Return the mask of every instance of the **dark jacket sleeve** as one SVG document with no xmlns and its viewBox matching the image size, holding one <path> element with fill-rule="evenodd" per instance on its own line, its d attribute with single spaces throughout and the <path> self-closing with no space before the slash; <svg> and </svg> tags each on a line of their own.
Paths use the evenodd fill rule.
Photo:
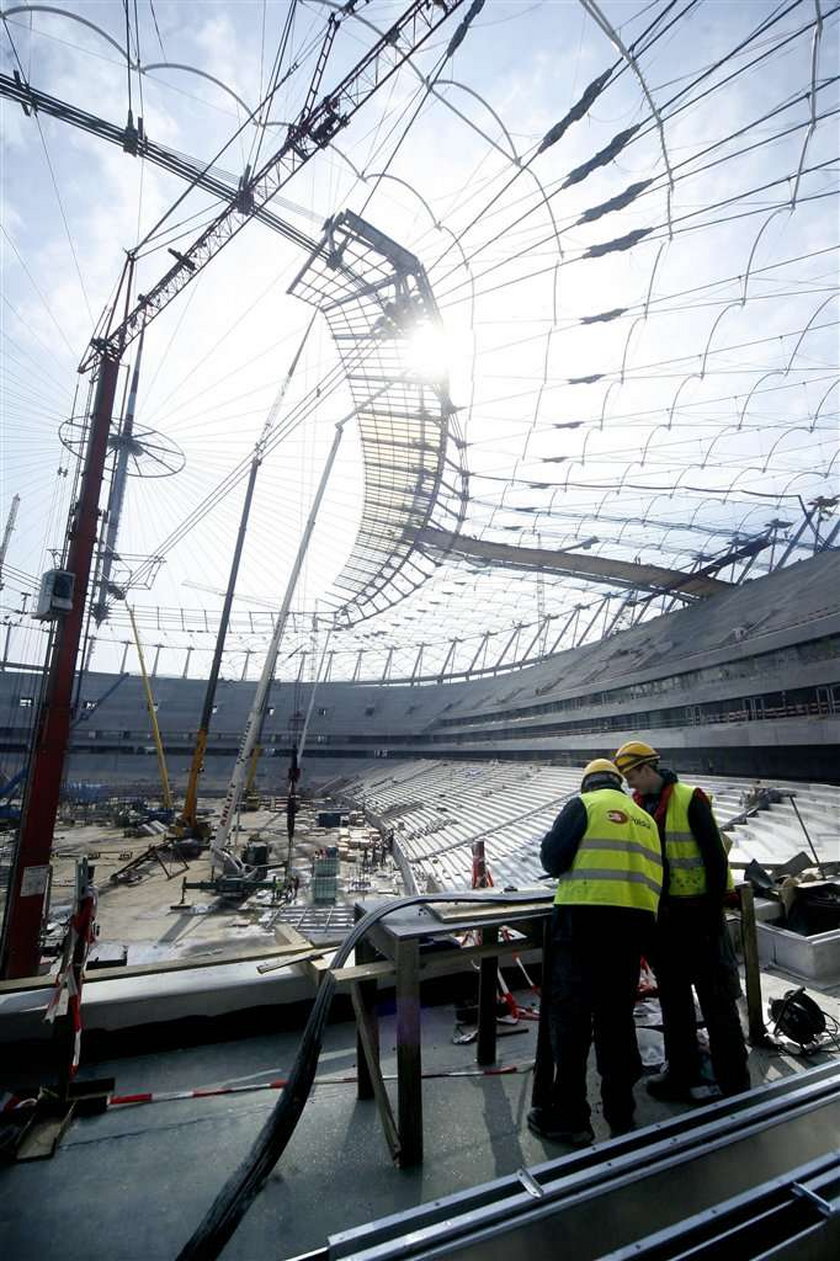
<svg viewBox="0 0 840 1261">
<path fill-rule="evenodd" d="M 540 854 L 542 865 L 549 875 L 556 877 L 568 870 L 574 860 L 580 842 L 586 831 L 587 821 L 586 809 L 579 797 L 575 797 L 566 803 L 553 825 L 542 841 Z"/>
<path fill-rule="evenodd" d="M 717 906 L 722 905 L 726 889 L 728 864 L 725 847 L 714 817 L 709 799 L 700 789 L 696 789 L 688 808 L 688 819 L 691 830 L 701 852 L 706 872 L 707 895 L 710 901 Z"/>
</svg>

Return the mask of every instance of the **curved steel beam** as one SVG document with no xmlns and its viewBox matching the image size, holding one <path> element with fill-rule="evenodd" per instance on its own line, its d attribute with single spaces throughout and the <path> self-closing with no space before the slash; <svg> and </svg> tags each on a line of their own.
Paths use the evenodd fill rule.
<svg viewBox="0 0 840 1261">
<path fill-rule="evenodd" d="M 688 573 L 660 566 L 628 562 L 614 558 L 567 551 L 556 551 L 540 548 L 526 548 L 457 535 L 445 530 L 426 528 L 420 532 L 420 540 L 429 546 L 449 554 L 483 560 L 506 567 L 583 577 L 590 581 L 607 582 L 637 589 L 667 590 L 688 599 L 713 595 L 729 589 L 731 584 L 712 577 Z"/>
<path fill-rule="evenodd" d="M 93 22 L 70 11 L 52 6 L 35 4 L 36 5 L 18 5 L 0 12 L 0 17 L 4 20 L 19 13 L 25 13 L 42 12 L 74 21 L 92 30 L 113 47 L 127 63 L 131 68 L 137 68 L 136 63 L 132 63 L 128 52 L 105 31 Z"/>
<path fill-rule="evenodd" d="M 164 68 L 178 70 L 194 74 L 213 83 L 231 96 L 244 110 L 251 120 L 254 116 L 254 110 L 231 88 L 220 79 L 196 67 L 183 63 L 160 62 L 136 66 L 140 73 L 145 74 L 153 70 Z"/>
</svg>

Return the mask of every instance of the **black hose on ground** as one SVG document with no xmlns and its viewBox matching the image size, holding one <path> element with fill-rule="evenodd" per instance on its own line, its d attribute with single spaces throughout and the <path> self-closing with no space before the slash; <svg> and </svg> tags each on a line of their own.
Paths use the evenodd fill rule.
<svg viewBox="0 0 840 1261">
<path fill-rule="evenodd" d="M 177 1256 L 176 1261 L 211 1261 L 217 1257 L 234 1232 L 288 1144 L 304 1108 L 314 1079 L 322 1043 L 323 1031 L 336 987 L 334 971 L 345 964 L 351 952 L 370 927 L 395 911 L 409 906 L 433 903 L 482 902 L 510 902 L 510 895 L 482 893 L 418 895 L 391 901 L 365 915 L 353 928 L 337 950 L 329 970 L 325 974 L 303 1033 L 298 1053 L 281 1096 L 263 1126 L 250 1152 L 224 1185 L 197 1229 Z"/>
</svg>

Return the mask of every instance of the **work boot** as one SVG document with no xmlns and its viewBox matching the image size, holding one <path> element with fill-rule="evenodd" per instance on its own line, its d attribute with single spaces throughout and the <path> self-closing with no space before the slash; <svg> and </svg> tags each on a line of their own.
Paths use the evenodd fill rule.
<svg viewBox="0 0 840 1261">
<path fill-rule="evenodd" d="M 731 1097 L 748 1091 L 752 1089 L 750 1078 L 748 1075 L 738 1080 L 732 1082 L 728 1082 L 724 1087 L 720 1087 L 720 1094 L 724 1097 Z"/>
<path fill-rule="evenodd" d="M 527 1115 L 527 1124 L 529 1129 L 539 1137 L 548 1141 L 564 1144 L 574 1147 L 582 1147 L 589 1146 L 594 1140 L 594 1132 L 588 1124 L 574 1130 L 563 1126 L 550 1112 L 543 1108 L 532 1108 Z"/>
<path fill-rule="evenodd" d="M 698 1101 L 691 1092 L 695 1087 L 674 1077 L 667 1071 L 649 1076 L 644 1083 L 647 1093 L 657 1100 L 671 1102 L 694 1103 Z"/>
</svg>

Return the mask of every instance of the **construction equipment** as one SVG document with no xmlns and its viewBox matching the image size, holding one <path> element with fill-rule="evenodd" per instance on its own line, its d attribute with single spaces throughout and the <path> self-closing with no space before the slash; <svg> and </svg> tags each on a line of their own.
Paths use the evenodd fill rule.
<svg viewBox="0 0 840 1261">
<path fill-rule="evenodd" d="M 218 826 L 211 847 L 212 855 L 228 870 L 232 863 L 235 871 L 242 876 L 241 865 L 229 852 L 228 847 L 231 831 L 240 808 L 250 766 L 261 735 L 270 687 L 276 666 L 281 641 L 289 614 L 292 599 L 308 548 L 327 483 L 339 448 L 345 425 L 355 414 L 355 410 L 336 424 L 334 439 L 322 472 L 288 581 L 286 590 L 237 756 Z"/>
<path fill-rule="evenodd" d="M 280 149 L 249 178 L 243 179 L 239 195 L 223 208 L 154 286 L 131 303 L 136 257 L 130 254 L 112 303 L 92 339 L 82 370 L 92 373 L 88 428 L 82 463 L 80 489 L 69 524 L 64 569 L 74 577 L 73 607 L 57 624 L 47 664 L 47 678 L 33 743 L 32 769 L 23 806 L 20 836 L 10 883 L 2 946 L 2 976 L 12 978 L 36 974 L 40 960 L 40 937 L 46 881 L 69 731 L 71 698 L 98 529 L 98 511 L 121 362 L 127 347 L 312 157 L 329 146 L 334 129 L 346 124 L 464 1 L 452 0 L 441 6 L 415 0 L 327 95 L 290 125 Z M 319 64 L 312 82 L 319 86 L 324 66 Z"/>
<path fill-rule="evenodd" d="M 13 804 L 13 798 L 19 790 L 22 792 L 27 772 L 26 764 L 0 788 L 0 823 L 17 823 L 20 819 L 20 806 Z"/>
<path fill-rule="evenodd" d="M 197 814 L 198 781 L 203 765 L 218 680 L 244 540 L 248 522 L 260 457 L 257 451 L 252 461 L 226 592 L 217 635 L 213 659 L 209 673 L 183 807 L 172 831 L 176 837 L 191 837 L 206 840 L 209 835 L 209 825 L 199 822 Z"/>
</svg>

